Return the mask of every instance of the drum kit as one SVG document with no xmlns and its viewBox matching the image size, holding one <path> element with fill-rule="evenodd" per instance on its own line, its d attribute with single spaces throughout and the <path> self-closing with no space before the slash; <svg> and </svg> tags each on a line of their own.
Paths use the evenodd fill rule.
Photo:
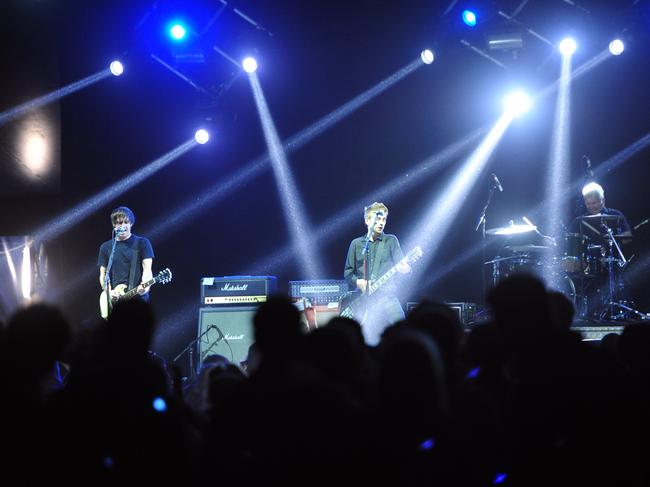
<svg viewBox="0 0 650 487">
<path fill-rule="evenodd" d="M 576 319 L 583 321 L 608 321 L 629 320 L 637 318 L 648 319 L 646 315 L 634 309 L 624 293 L 624 274 L 629 260 L 624 255 L 622 246 L 632 240 L 631 234 L 615 234 L 613 230 L 621 227 L 619 215 L 596 214 L 577 217 L 579 232 L 567 232 L 558 239 L 545 236 L 526 218 L 526 224 L 515 224 L 511 221 L 508 226 L 489 229 L 484 233 L 504 240 L 497 255 L 483 264 L 492 266 L 492 284 L 496 285 L 503 279 L 516 273 L 526 273 L 539 276 L 549 285 L 561 291 L 574 303 L 576 310 Z"/>
</svg>

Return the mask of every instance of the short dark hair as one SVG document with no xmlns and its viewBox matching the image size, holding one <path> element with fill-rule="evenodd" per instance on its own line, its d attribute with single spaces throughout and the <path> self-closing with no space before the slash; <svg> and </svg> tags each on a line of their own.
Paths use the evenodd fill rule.
<svg viewBox="0 0 650 487">
<path fill-rule="evenodd" d="M 110 216 L 112 225 L 115 225 L 118 219 L 127 219 L 132 225 L 135 224 L 135 216 L 133 212 L 127 206 L 121 206 L 116 208 L 112 211 Z"/>
</svg>

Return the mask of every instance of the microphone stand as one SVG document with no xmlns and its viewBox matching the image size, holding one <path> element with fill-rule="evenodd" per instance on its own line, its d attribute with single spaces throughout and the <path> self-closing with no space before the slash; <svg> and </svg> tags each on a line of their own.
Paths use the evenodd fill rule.
<svg viewBox="0 0 650 487">
<path fill-rule="evenodd" d="M 190 379 L 194 378 L 196 373 L 194 363 L 194 349 L 199 340 L 203 338 L 211 329 L 215 329 L 219 332 L 219 336 L 215 342 L 217 346 L 219 341 L 225 338 L 219 329 L 216 325 L 211 325 L 206 328 L 206 330 L 202 333 L 195 339 L 191 340 L 187 346 L 172 360 L 172 363 L 175 364 L 177 360 L 187 352 L 188 354 L 190 369 Z"/>
<path fill-rule="evenodd" d="M 369 247 L 371 240 L 372 234 L 377 221 L 378 216 L 378 212 L 376 212 L 371 225 L 369 226 L 365 241 L 364 246 L 362 253 L 364 259 L 363 264 L 363 269 L 364 279 L 366 282 L 366 293 L 369 288 L 368 282 L 367 267 L 367 256 L 369 251 Z"/>
<path fill-rule="evenodd" d="M 115 250 L 117 241 L 118 233 L 113 229 L 114 236 L 112 236 L 112 246 L 108 262 L 103 286 L 103 290 L 106 292 L 107 308 L 108 313 L 110 314 L 112 310 L 112 302 L 110 294 L 110 272 L 112 267 L 114 255 Z"/>
<path fill-rule="evenodd" d="M 482 300 L 483 304 L 485 304 L 487 289 L 485 262 L 486 262 L 486 213 L 497 185 L 493 183 L 490 187 L 486 203 L 482 210 L 479 220 L 475 229 L 477 232 L 481 227 L 482 251 L 482 262 L 481 266 L 482 270 L 481 274 L 482 278 L 482 293 L 483 291 Z M 497 270 L 498 261 L 493 264 L 493 276 L 496 281 L 498 271 Z"/>
</svg>

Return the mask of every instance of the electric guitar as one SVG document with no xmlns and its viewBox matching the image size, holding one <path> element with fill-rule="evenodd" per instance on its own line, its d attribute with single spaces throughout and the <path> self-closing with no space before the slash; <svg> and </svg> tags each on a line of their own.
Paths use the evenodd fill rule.
<svg viewBox="0 0 650 487">
<path fill-rule="evenodd" d="M 351 291 L 345 294 L 341 299 L 341 309 L 340 316 L 349 318 L 353 318 L 360 322 L 365 320 L 371 296 L 376 292 L 397 273 L 397 264 L 390 269 L 379 278 L 371 282 L 364 294 L 359 291 Z M 421 247 L 415 247 L 399 262 L 411 264 L 417 261 L 423 254 Z"/>
<path fill-rule="evenodd" d="M 110 307 L 107 298 L 108 295 L 106 290 L 102 291 L 100 298 L 100 314 L 103 319 L 107 319 L 110 313 L 110 310 L 118 301 L 131 299 L 136 296 L 139 285 L 126 292 L 127 284 L 120 284 L 114 289 L 119 295 L 110 298 Z M 157 283 L 168 284 L 172 279 L 172 272 L 167 268 L 157 273 L 159 274 L 150 280 L 144 283 L 144 287 L 149 287 Z"/>
</svg>

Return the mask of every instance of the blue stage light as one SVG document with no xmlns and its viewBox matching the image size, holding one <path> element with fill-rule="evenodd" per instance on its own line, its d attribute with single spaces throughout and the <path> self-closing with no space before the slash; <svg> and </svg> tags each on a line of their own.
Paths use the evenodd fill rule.
<svg viewBox="0 0 650 487">
<path fill-rule="evenodd" d="M 244 70 L 248 73 L 252 73 L 256 71 L 258 66 L 256 60 L 252 57 L 246 57 L 242 62 L 242 66 Z"/>
<path fill-rule="evenodd" d="M 465 24 L 470 27 L 474 27 L 477 23 L 477 19 L 476 15 L 473 11 L 469 10 L 464 10 L 462 13 L 462 19 Z"/>
<path fill-rule="evenodd" d="M 187 34 L 187 30 L 184 25 L 183 25 L 179 23 L 175 23 L 170 27 L 169 32 L 171 37 L 175 40 L 179 41 L 185 38 L 186 34 Z"/>
<path fill-rule="evenodd" d="M 624 42 L 620 39 L 615 39 L 610 42 L 609 46 L 609 50 L 611 54 L 617 56 L 621 54 L 624 51 L 625 47 Z"/>
<path fill-rule="evenodd" d="M 161 397 L 156 397 L 153 401 L 153 408 L 157 411 L 161 413 L 165 413 L 167 409 L 167 405 L 165 400 Z"/>
<path fill-rule="evenodd" d="M 109 68 L 111 73 L 115 76 L 119 76 L 123 73 L 124 69 L 123 65 L 120 61 L 116 60 L 115 60 L 110 63 L 110 64 Z"/>
<path fill-rule="evenodd" d="M 200 144 L 204 144 L 208 142 L 210 136 L 208 131 L 204 129 L 198 129 L 195 133 L 195 141 Z"/>
</svg>

